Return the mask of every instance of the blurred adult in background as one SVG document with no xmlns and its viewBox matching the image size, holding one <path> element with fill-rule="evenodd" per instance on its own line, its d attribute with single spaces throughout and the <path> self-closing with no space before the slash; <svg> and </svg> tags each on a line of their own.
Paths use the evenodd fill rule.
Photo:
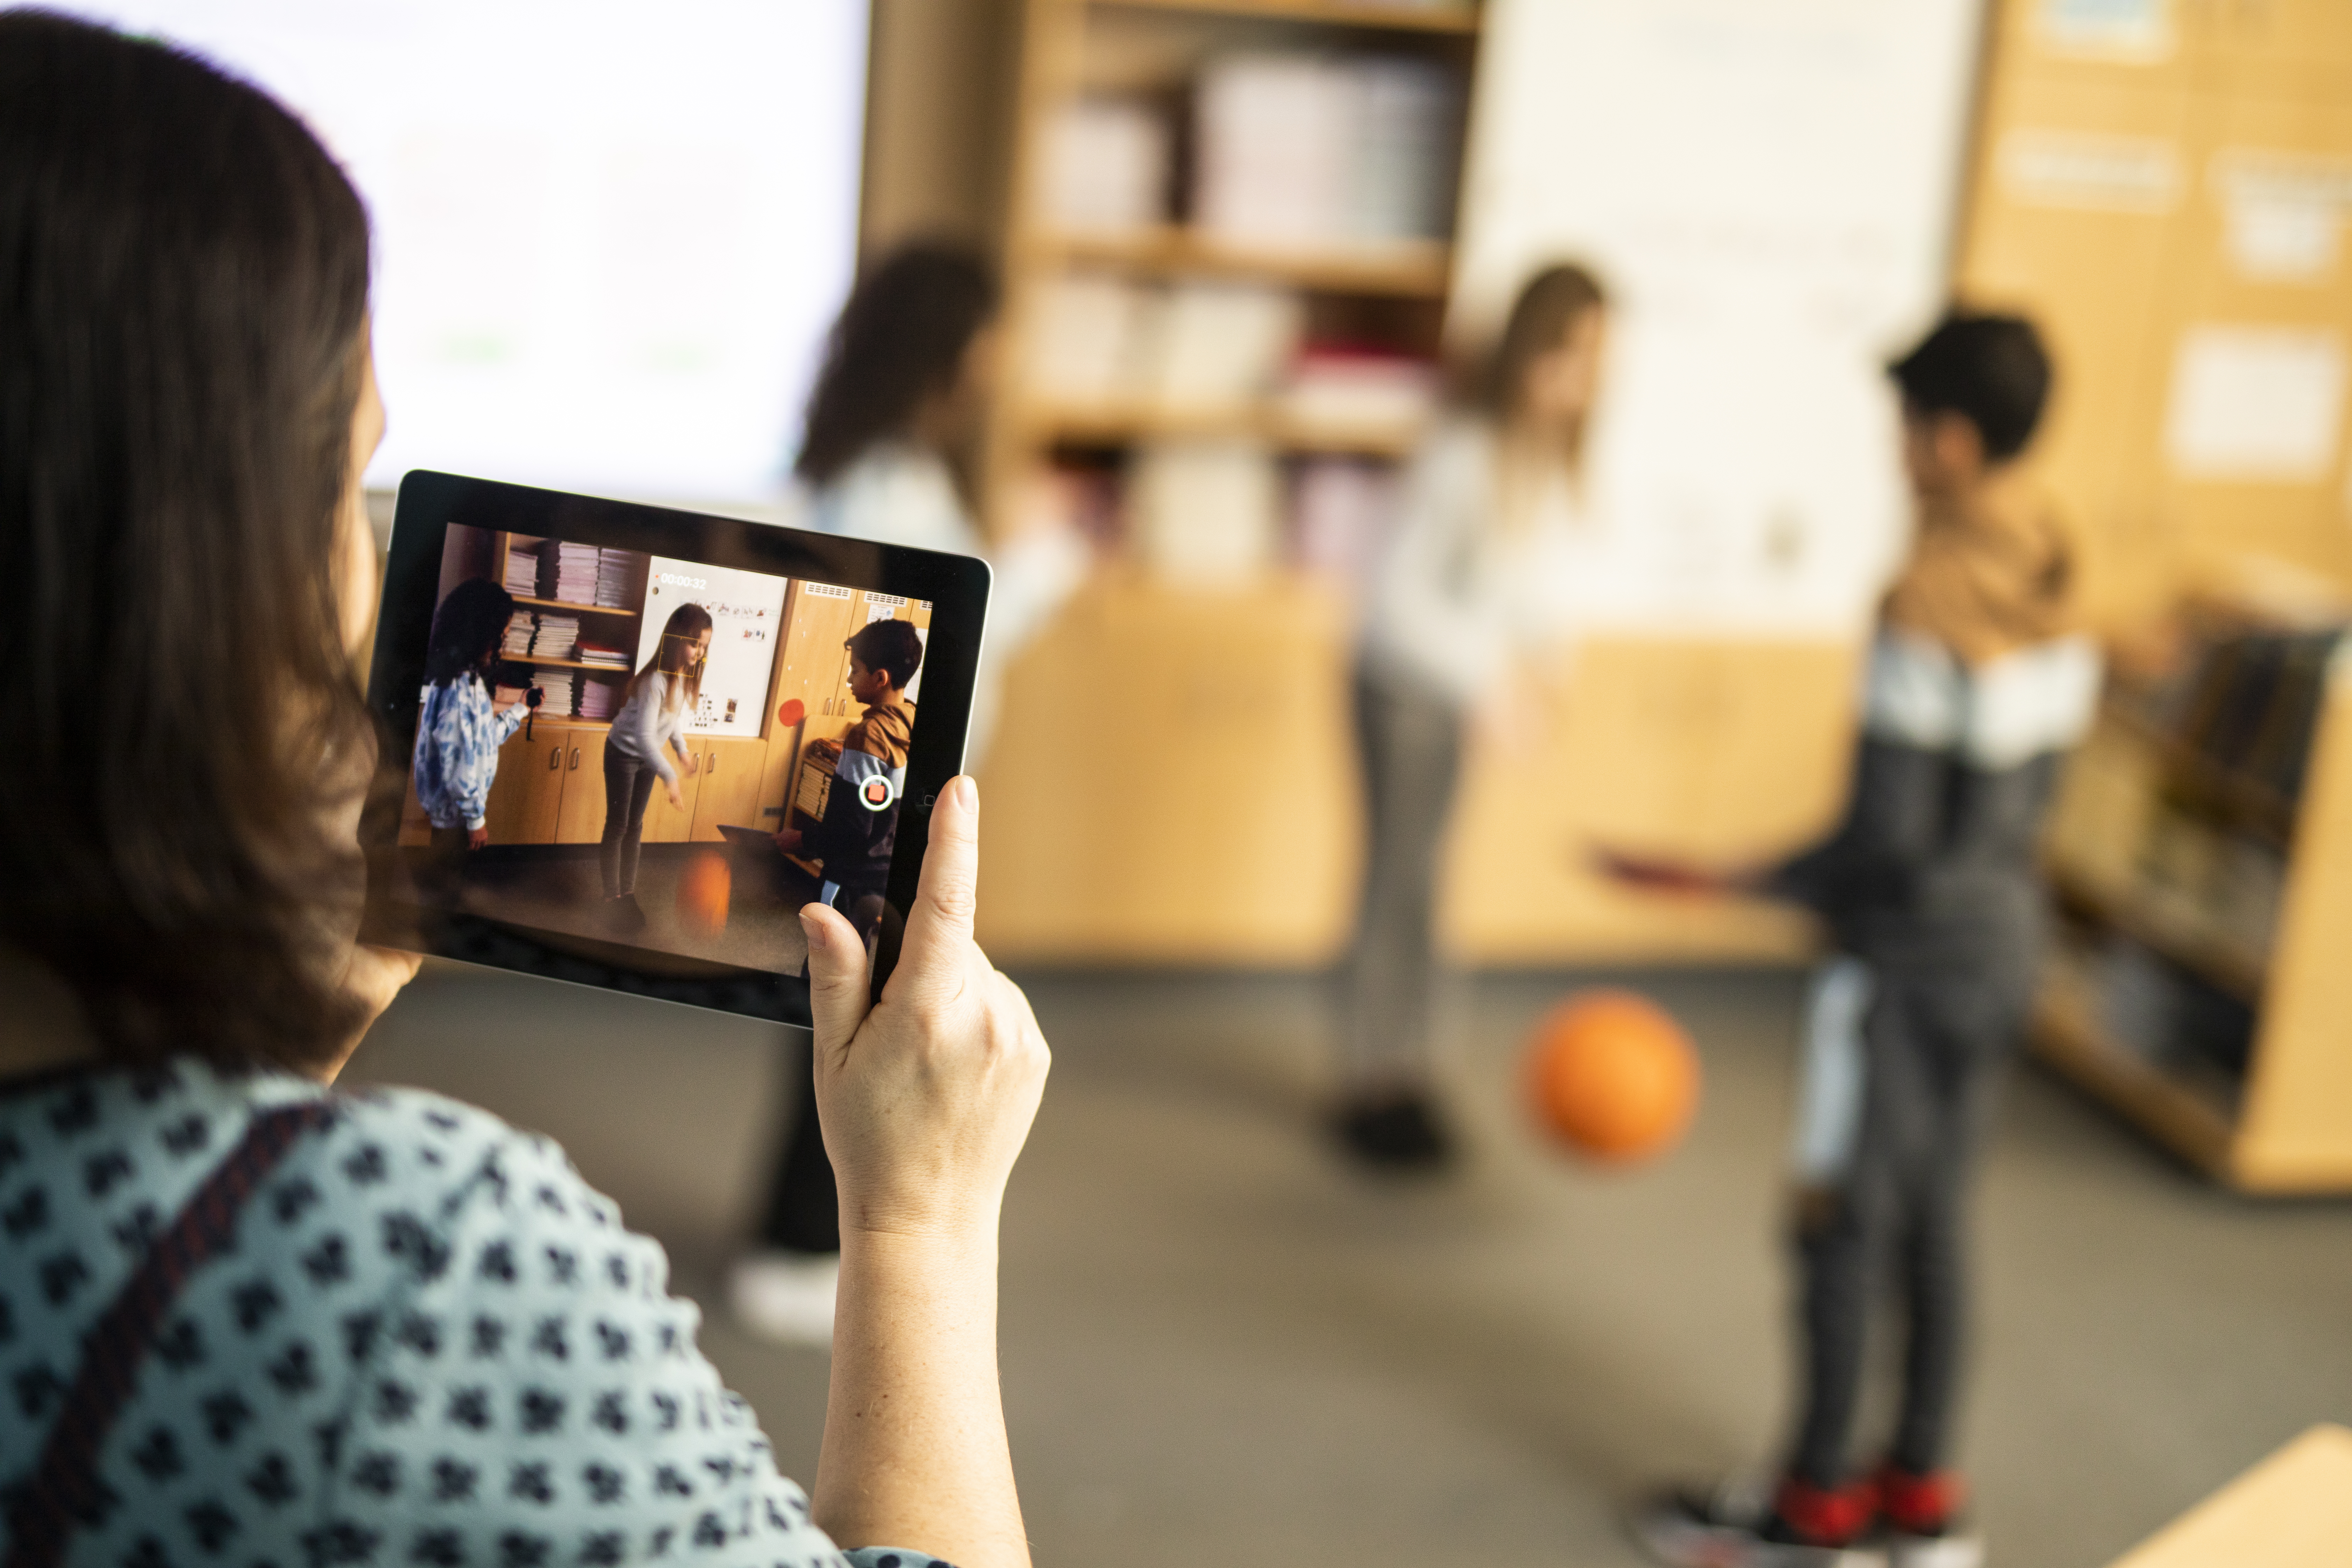
<svg viewBox="0 0 2352 1568">
<path fill-rule="evenodd" d="M 1475 723 L 1506 743 L 1538 722 L 1528 666 L 1549 654 L 1567 631 L 1561 605 L 1580 530 L 1584 442 L 1598 389 L 1606 320 L 1605 292 L 1587 268 L 1565 263 L 1537 273 L 1522 289 L 1467 404 L 1427 438 L 1407 474 L 1398 523 L 1374 574 L 1354 678 L 1354 700 L 1367 808 L 1368 854 L 1358 927 L 1348 971 L 1342 1088 L 1333 1126 L 1346 1152 L 1375 1168 L 1437 1167 L 1451 1158 L 1453 1141 L 1433 1091 L 1432 1063 L 1438 966 L 1433 933 L 1438 855 L 1453 802 L 1467 729 Z"/>
<path fill-rule="evenodd" d="M 0 786 L 0 1555 L 11 1563 L 404 1563 L 842 1562 L 828 1531 L 865 1563 L 1027 1564 L 994 1371 L 996 1212 L 1043 1086 L 1046 1053 L 1024 1003 L 970 942 L 977 799 L 967 779 L 944 793 L 899 968 L 870 1009 L 865 951 L 835 911 L 807 913 L 821 1101 L 849 1215 L 821 1471 L 813 1502 L 777 1473 L 755 1419 L 696 1348 L 697 1310 L 667 1291 L 667 1260 L 548 1143 L 469 1107 L 412 1089 L 337 1094 L 331 1082 L 418 961 L 354 942 L 365 876 L 353 826 L 379 765 L 358 674 L 378 585 L 361 475 L 385 426 L 369 351 L 369 224 L 356 192 L 299 121 L 259 92 L 168 48 L 34 12 L 0 13 L 0 652 L 11 760 Z"/>
<path fill-rule="evenodd" d="M 887 254 L 857 283 L 835 323 L 805 416 L 803 446 L 795 463 L 794 523 L 822 531 L 988 559 L 994 573 L 965 754 L 977 768 L 992 735 L 1005 668 L 1065 601 L 1087 570 L 1088 551 L 1073 530 L 1039 528 L 998 549 L 982 541 L 957 473 L 978 437 L 994 382 L 999 289 L 990 268 L 968 250 L 945 244 L 916 242 Z M 787 1070 L 783 1139 L 756 1245 L 730 1270 L 730 1300 L 745 1328 L 782 1342 L 824 1345 L 832 1338 L 838 1258 L 833 1176 L 815 1115 L 809 1075 L 795 1066 Z"/>
</svg>

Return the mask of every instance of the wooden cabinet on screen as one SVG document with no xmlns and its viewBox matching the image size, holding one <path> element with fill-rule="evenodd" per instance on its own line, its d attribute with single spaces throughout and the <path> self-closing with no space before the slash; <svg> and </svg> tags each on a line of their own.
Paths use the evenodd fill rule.
<svg viewBox="0 0 2352 1568">
<path fill-rule="evenodd" d="M 700 764 L 690 836 L 694 840 L 719 840 L 721 826 L 755 826 L 761 823 L 760 796 L 764 763 L 770 742 L 761 740 L 712 739 L 699 742 L 694 748 Z"/>
<path fill-rule="evenodd" d="M 570 731 L 565 760 L 565 782 L 558 815 L 556 842 L 586 843 L 601 839 L 606 815 L 606 798 L 604 782 L 604 761 L 607 731 L 585 726 Z"/>
<path fill-rule="evenodd" d="M 568 776 L 564 767 L 571 739 L 569 731 L 534 723 L 529 739 L 520 730 L 499 748 L 498 773 L 486 806 L 486 826 L 493 844 L 539 844 L 554 842 L 559 827 L 562 795 Z"/>
</svg>

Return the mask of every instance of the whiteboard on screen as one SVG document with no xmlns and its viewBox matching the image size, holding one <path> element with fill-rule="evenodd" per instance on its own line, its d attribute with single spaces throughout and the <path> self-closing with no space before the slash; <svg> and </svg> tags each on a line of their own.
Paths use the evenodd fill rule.
<svg viewBox="0 0 2352 1568">
<path fill-rule="evenodd" d="M 673 0 L 659 6 L 573 0 L 84 0 L 65 8 L 190 47 L 271 91 L 302 115 L 348 169 L 368 204 L 375 234 L 374 346 L 392 424 L 369 480 L 385 486 L 408 468 L 427 467 L 563 488 L 687 499 L 753 499 L 773 490 L 789 458 L 823 338 L 853 276 L 865 76 L 866 0 Z"/>
<path fill-rule="evenodd" d="M 1901 550 L 1908 521 L 1885 362 L 1933 321 L 1944 302 L 1980 23 L 1977 0 L 1490 0 L 1462 211 L 1454 332 L 1468 342 L 1492 332 L 1528 273 L 1557 258 L 1589 260 L 1612 289 L 1614 310 L 1603 402 L 1591 438 L 1592 567 L 1576 591 L 1587 626 L 1840 635 L 1859 628 Z"/>
</svg>

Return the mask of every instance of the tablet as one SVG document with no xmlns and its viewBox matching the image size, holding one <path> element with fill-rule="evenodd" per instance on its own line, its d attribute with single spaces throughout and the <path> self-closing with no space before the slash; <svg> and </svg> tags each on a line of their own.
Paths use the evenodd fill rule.
<svg viewBox="0 0 2352 1568">
<path fill-rule="evenodd" d="M 846 915 L 873 952 L 877 995 L 917 885 L 932 802 L 961 768 L 990 579 L 978 559 L 422 470 L 400 481 L 368 692 L 389 763 L 362 826 L 370 871 L 365 940 L 443 957 L 808 1026 L 803 904 L 822 900 Z"/>
</svg>

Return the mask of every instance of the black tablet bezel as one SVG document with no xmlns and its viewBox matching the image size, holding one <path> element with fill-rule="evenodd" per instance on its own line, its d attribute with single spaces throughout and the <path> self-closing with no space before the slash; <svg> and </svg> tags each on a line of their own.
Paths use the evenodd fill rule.
<svg viewBox="0 0 2352 1568">
<path fill-rule="evenodd" d="M 448 526 L 454 524 L 605 546 L 928 601 L 931 607 L 922 684 L 886 900 L 901 916 L 915 897 L 933 801 L 962 764 L 990 584 L 989 567 L 978 559 L 780 526 L 419 469 L 401 479 L 378 616 L 367 699 L 392 768 L 404 784 L 421 701 L 425 662 Z M 373 802 L 361 828 L 370 868 L 365 939 L 410 951 L 808 1027 L 807 987 L 801 978 L 601 942 L 404 901 L 394 891 L 401 798 L 386 789 Z M 887 925 L 877 956 L 877 991 L 897 946 Z"/>
</svg>

